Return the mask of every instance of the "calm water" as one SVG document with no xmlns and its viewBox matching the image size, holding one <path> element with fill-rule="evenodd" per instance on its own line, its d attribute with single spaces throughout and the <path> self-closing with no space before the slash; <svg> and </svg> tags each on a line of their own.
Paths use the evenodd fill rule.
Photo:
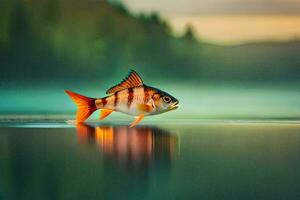
<svg viewBox="0 0 300 200">
<path fill-rule="evenodd" d="M 129 129 L 126 125 L 103 125 L 92 123 L 75 127 L 64 123 L 18 124 L 2 124 L 0 131 L 0 199 L 171 199 L 277 199 L 300 199 L 300 127 L 299 123 L 275 123 L 233 122 L 235 121 L 193 123 L 187 124 L 183 120 L 175 123 L 165 123 L 156 126 L 144 125 Z"/>
<path fill-rule="evenodd" d="M 213 84 L 185 84 L 171 83 L 163 84 L 153 85 L 172 94 L 179 99 L 179 109 L 171 112 L 164 113 L 163 115 L 151 116 L 151 119 L 197 118 L 198 119 L 225 119 L 276 119 L 280 118 L 291 119 L 300 119 L 300 96 L 299 83 L 282 85 L 274 84 L 269 85 L 249 83 L 244 85 L 223 83 Z M 74 118 L 76 107 L 74 103 L 70 100 L 69 96 L 65 94 L 64 89 L 68 89 L 91 97 L 101 97 L 106 96 L 105 92 L 110 84 L 98 82 L 87 85 L 78 83 L 77 85 L 54 85 L 50 84 L 46 85 L 41 84 L 12 86 L 0 85 L 0 120 L 10 118 L 22 117 L 26 114 L 25 119 L 39 114 L 38 118 L 48 118 L 49 115 L 56 115 L 55 118 L 61 118 L 66 114 L 68 119 Z M 122 118 L 128 121 L 128 116 L 122 114 L 114 113 L 108 119 L 120 120 Z M 95 112 L 91 119 L 98 119 L 99 115 Z"/>
</svg>

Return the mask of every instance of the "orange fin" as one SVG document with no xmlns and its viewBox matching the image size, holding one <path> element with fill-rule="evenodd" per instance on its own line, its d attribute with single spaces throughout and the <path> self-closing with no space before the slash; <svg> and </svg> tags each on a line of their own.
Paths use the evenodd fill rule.
<svg viewBox="0 0 300 200">
<path fill-rule="evenodd" d="M 112 94 L 116 92 L 124 89 L 136 87 L 144 85 L 142 80 L 138 74 L 138 73 L 133 70 L 132 69 L 126 77 L 122 82 L 112 87 L 106 91 L 106 94 Z"/>
<path fill-rule="evenodd" d="M 139 111 L 144 112 L 151 112 L 153 108 L 151 105 L 147 104 L 138 104 L 137 107 Z"/>
<path fill-rule="evenodd" d="M 112 113 L 114 110 L 106 109 L 102 109 L 101 111 L 100 120 L 102 120 Z"/>
<path fill-rule="evenodd" d="M 134 127 L 135 126 L 140 122 L 141 122 L 141 121 L 144 117 L 144 115 L 141 115 L 137 116 L 135 120 L 130 126 L 130 128 Z"/>
<path fill-rule="evenodd" d="M 77 94 L 73 92 L 65 90 L 65 91 L 70 97 L 77 105 L 78 107 L 76 117 L 76 122 L 79 123 L 84 122 L 93 112 L 97 110 L 95 103 L 95 99 L 93 98 L 86 97 L 79 94 Z"/>
</svg>

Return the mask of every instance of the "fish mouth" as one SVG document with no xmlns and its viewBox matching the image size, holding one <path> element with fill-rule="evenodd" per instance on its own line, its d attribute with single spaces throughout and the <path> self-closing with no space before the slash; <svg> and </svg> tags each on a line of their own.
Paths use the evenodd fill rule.
<svg viewBox="0 0 300 200">
<path fill-rule="evenodd" d="M 170 106 L 170 110 L 174 110 L 178 108 L 178 103 L 180 102 L 177 101 L 175 102 Z"/>
</svg>

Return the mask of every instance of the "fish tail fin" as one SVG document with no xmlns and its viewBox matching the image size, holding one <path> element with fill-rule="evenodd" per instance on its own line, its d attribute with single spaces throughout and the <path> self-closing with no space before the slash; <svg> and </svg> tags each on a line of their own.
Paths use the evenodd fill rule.
<svg viewBox="0 0 300 200">
<path fill-rule="evenodd" d="M 79 123 L 84 122 L 93 112 L 97 110 L 97 108 L 95 102 L 96 99 L 87 97 L 67 90 L 65 90 L 65 91 L 75 103 L 76 103 L 78 107 L 76 117 L 76 122 Z"/>
</svg>

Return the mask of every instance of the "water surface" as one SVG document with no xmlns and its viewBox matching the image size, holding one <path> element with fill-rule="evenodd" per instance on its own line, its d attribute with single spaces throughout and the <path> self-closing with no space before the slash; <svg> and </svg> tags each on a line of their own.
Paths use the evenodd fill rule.
<svg viewBox="0 0 300 200">
<path fill-rule="evenodd" d="M 168 123 L 141 125 L 135 128 L 129 128 L 125 125 L 92 123 L 75 126 L 63 122 L 31 124 L 15 123 L 9 127 L 7 123 L 0 127 L 0 199 L 229 199 L 300 199 L 299 171 L 300 165 L 300 123 L 260 122 L 246 122 L 235 121 L 191 123 L 187 124 L 182 120 L 175 123 Z"/>
</svg>

